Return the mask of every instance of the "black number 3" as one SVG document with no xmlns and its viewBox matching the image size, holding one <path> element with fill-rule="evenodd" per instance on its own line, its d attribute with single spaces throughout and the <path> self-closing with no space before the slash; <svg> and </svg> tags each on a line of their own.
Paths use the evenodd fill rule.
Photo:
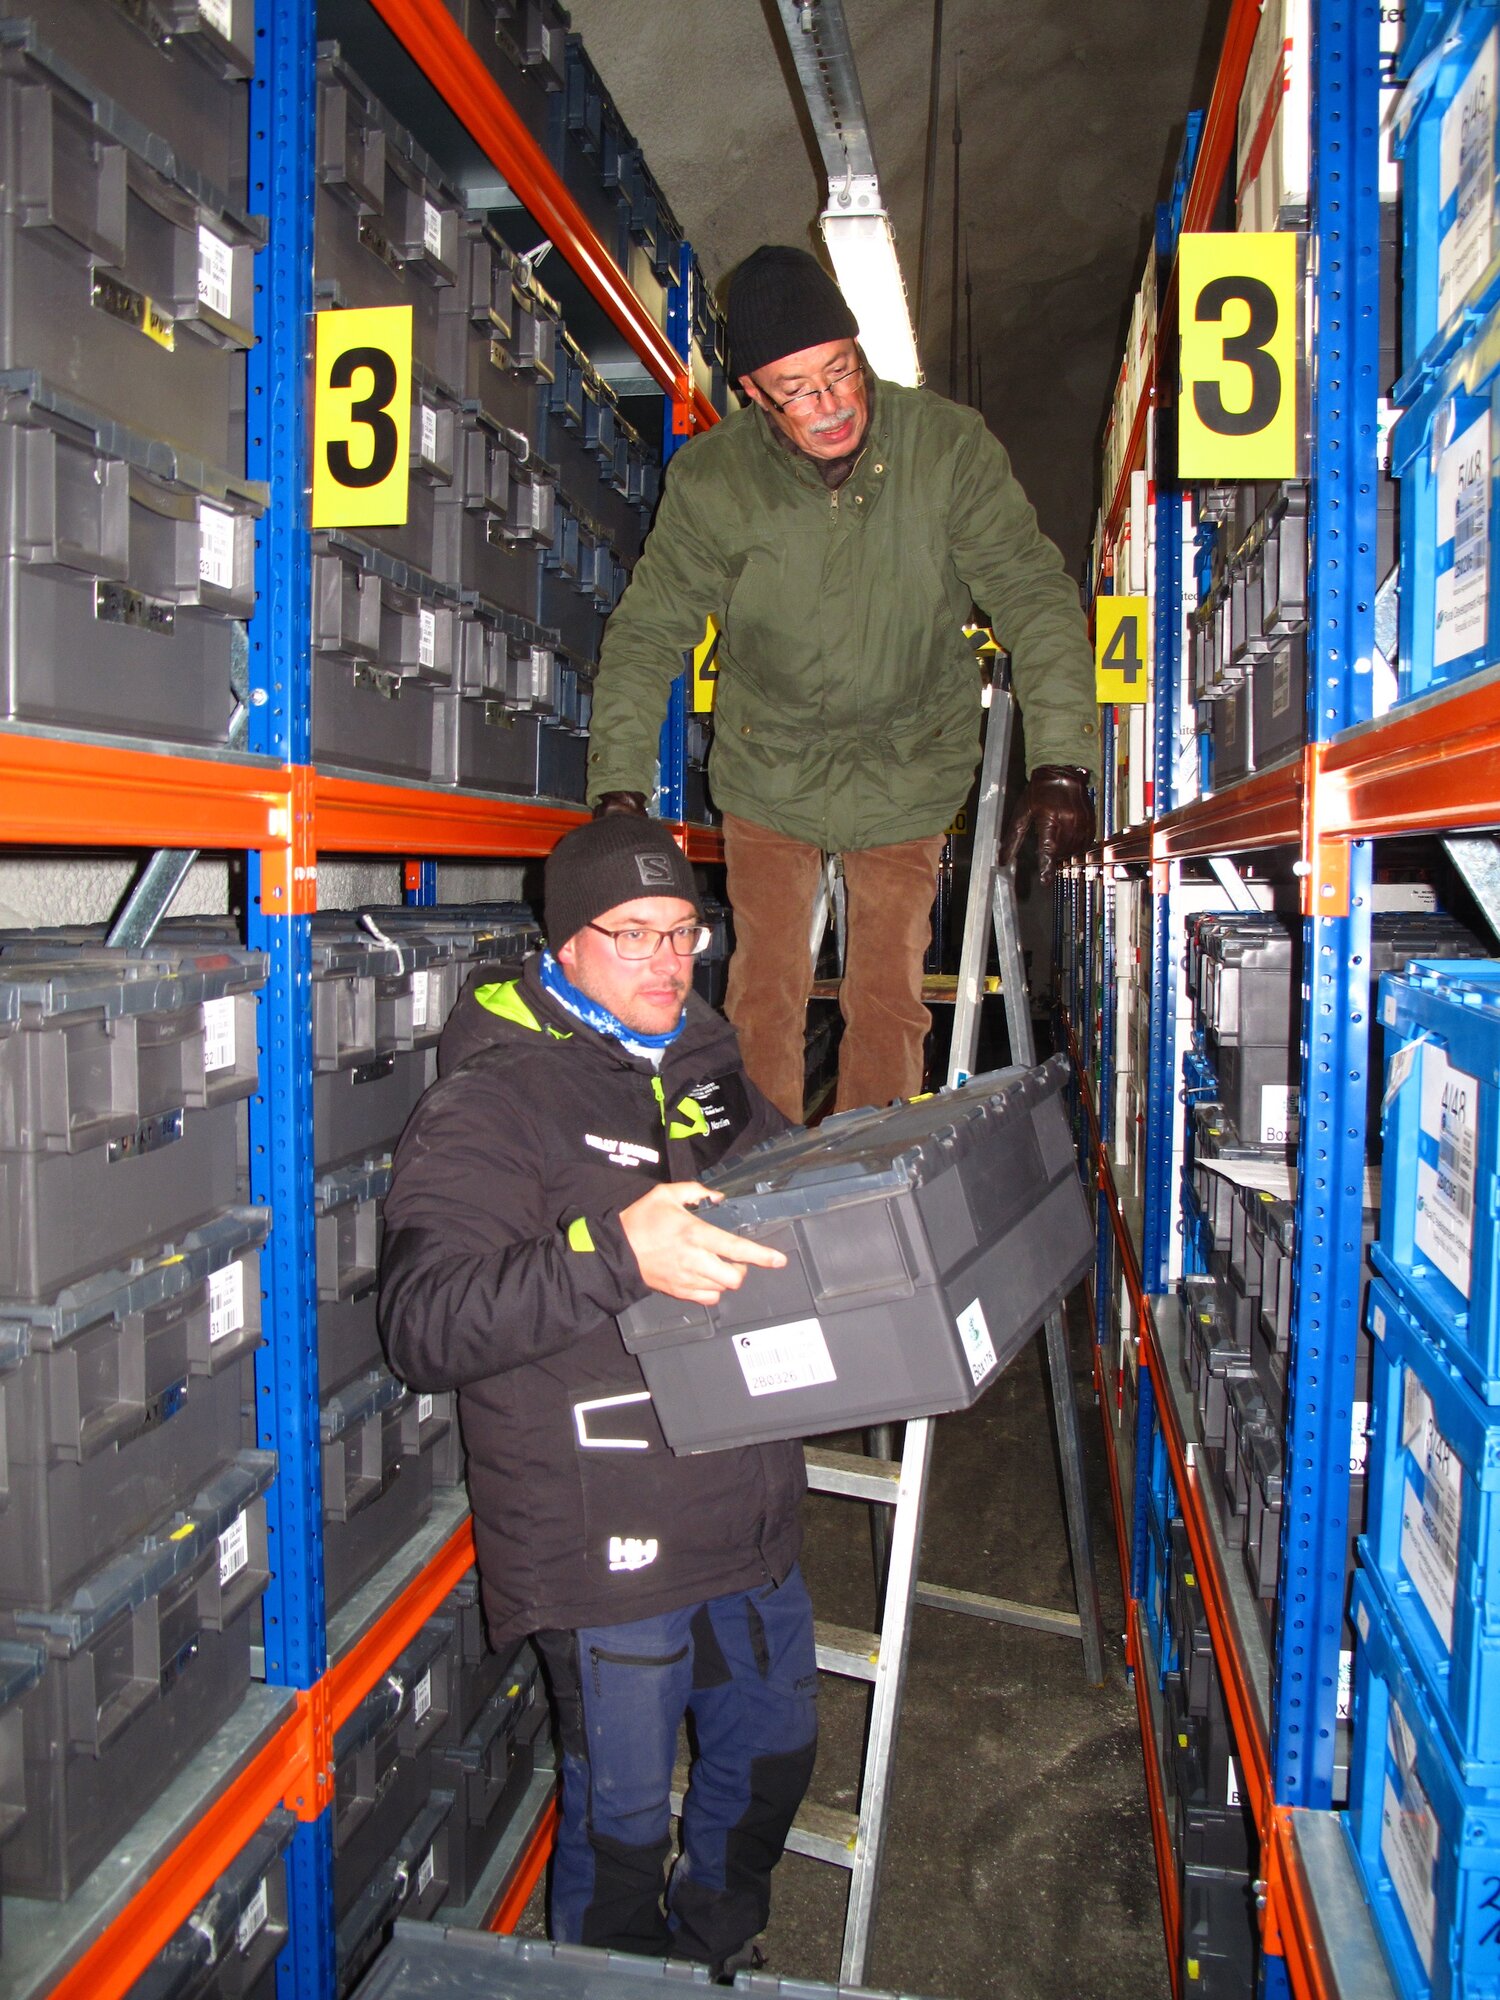
<svg viewBox="0 0 1500 2000">
<path fill-rule="evenodd" d="M 1218 382 L 1198 382 L 1193 385 L 1193 402 L 1204 427 L 1226 436 L 1246 437 L 1267 429 L 1277 414 L 1282 394 L 1281 370 L 1277 362 L 1265 350 L 1279 327 L 1279 311 L 1274 291 L 1262 280 L 1241 276 L 1224 276 L 1207 283 L 1198 297 L 1195 316 L 1199 322 L 1221 322 L 1226 305 L 1238 301 L 1249 308 L 1249 323 L 1243 333 L 1222 339 L 1224 361 L 1241 364 L 1249 371 L 1251 390 L 1249 406 L 1241 412 L 1226 409 Z"/>
<path fill-rule="evenodd" d="M 351 404 L 351 421 L 368 426 L 373 439 L 369 464 L 359 467 L 352 463 L 347 443 L 339 439 L 327 445 L 328 467 L 334 479 L 343 486 L 362 489 L 380 485 L 395 468 L 399 441 L 397 425 L 388 410 L 397 388 L 398 376 L 394 359 L 379 347 L 357 347 L 339 353 L 333 364 L 329 385 L 337 390 L 351 387 L 358 369 L 368 369 L 372 377 L 371 391 Z"/>
</svg>

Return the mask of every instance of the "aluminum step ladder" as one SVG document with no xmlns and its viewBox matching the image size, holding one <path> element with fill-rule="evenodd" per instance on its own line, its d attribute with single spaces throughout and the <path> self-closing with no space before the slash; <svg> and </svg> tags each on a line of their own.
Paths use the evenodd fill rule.
<svg viewBox="0 0 1500 2000">
<path fill-rule="evenodd" d="M 1076 1612 L 1058 1611 L 920 1581 L 918 1570 L 932 1458 L 933 1419 L 908 1421 L 898 1456 L 888 1426 L 869 1433 L 872 1455 L 807 1448 L 808 1488 L 890 1509 L 880 1630 L 874 1634 L 819 1622 L 815 1626 L 819 1670 L 871 1683 L 872 1699 L 858 1811 L 850 1813 L 804 1802 L 787 1841 L 788 1850 L 845 1868 L 851 1873 L 839 1983 L 859 1986 L 866 1975 L 892 1791 L 897 1733 L 907 1668 L 913 1607 L 920 1604 L 1080 1639 L 1087 1678 L 1098 1686 L 1105 1678 L 1103 1639 L 1070 1358 L 1060 1310 L 1045 1321 L 1046 1343 L 1077 1605 Z M 1011 729 L 1012 696 L 995 688 L 983 758 L 948 1077 L 950 1086 L 968 1078 L 976 1053 L 991 924 L 997 946 L 1014 1062 L 1035 1061 L 1012 872 L 998 867 L 997 852 Z"/>
</svg>

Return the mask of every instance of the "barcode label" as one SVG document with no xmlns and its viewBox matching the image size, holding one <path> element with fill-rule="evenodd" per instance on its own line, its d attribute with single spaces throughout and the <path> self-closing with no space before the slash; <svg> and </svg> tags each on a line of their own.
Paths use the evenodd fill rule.
<svg viewBox="0 0 1500 2000">
<path fill-rule="evenodd" d="M 433 1414 L 434 1408 L 434 1397 L 430 1393 L 418 1396 L 417 1409 L 419 1427 L 429 1421 Z"/>
<path fill-rule="evenodd" d="M 418 649 L 419 665 L 424 668 L 434 667 L 436 654 L 436 618 L 433 612 L 419 607 L 419 645 Z"/>
<path fill-rule="evenodd" d="M 233 590 L 235 583 L 235 556 L 236 520 L 233 514 L 206 503 L 200 503 L 199 520 L 199 581 L 221 590 Z"/>
<path fill-rule="evenodd" d="M 241 1513 L 230 1527 L 219 1537 L 219 1576 L 221 1587 L 225 1587 L 249 1562 L 247 1514 Z"/>
<path fill-rule="evenodd" d="M 209 1277 L 210 1339 L 211 1345 L 244 1327 L 244 1267 L 237 1261 Z"/>
<path fill-rule="evenodd" d="M 236 1002 L 233 995 L 215 999 L 203 1004 L 204 1065 L 206 1073 L 214 1073 L 234 1066 L 237 1054 L 236 1033 Z"/>
<path fill-rule="evenodd" d="M 412 1023 L 414 1029 L 423 1029 L 428 1025 L 429 1011 L 429 975 L 427 971 L 419 970 L 412 973 L 411 995 L 412 1001 Z"/>
<path fill-rule="evenodd" d="M 416 1723 L 420 1723 L 431 1709 L 431 1669 L 429 1668 L 423 1675 L 413 1691 L 413 1718 Z"/>
<path fill-rule="evenodd" d="M 251 1900 L 240 1916 L 237 1927 L 237 1946 L 240 1954 L 244 1954 L 255 1937 L 265 1925 L 268 1919 L 268 1891 L 266 1878 L 262 1878 Z"/>
<path fill-rule="evenodd" d="M 423 403 L 420 408 L 420 449 L 422 459 L 429 463 L 435 463 L 437 456 L 437 411 L 430 405 Z"/>
<path fill-rule="evenodd" d="M 432 1882 L 435 1872 L 434 1850 L 429 1849 L 419 1869 L 417 1879 L 417 1894 L 420 1896 Z"/>
<path fill-rule="evenodd" d="M 197 291 L 199 302 L 221 317 L 227 318 L 231 315 L 232 305 L 233 253 L 231 246 L 207 227 L 200 225 L 198 232 L 198 270 Z"/>
<path fill-rule="evenodd" d="M 1409 1367 L 1405 1375 L 1401 1438 L 1409 1461 L 1404 1478 L 1400 1559 L 1446 1649 L 1451 1651 L 1459 1569 L 1459 1548 L 1462 1517 L 1462 1463 L 1438 1426 L 1429 1396 Z"/>
<path fill-rule="evenodd" d="M 441 211 L 432 203 L 424 200 L 423 223 L 423 240 L 425 249 L 434 256 L 440 255 L 442 250 L 443 220 Z"/>
<path fill-rule="evenodd" d="M 1421 1046 L 1421 1101 L 1416 1183 L 1416 1215 L 1413 1234 L 1414 1245 L 1466 1298 L 1470 1294 L 1479 1084 L 1476 1078 L 1450 1065 L 1441 1047 L 1427 1042 Z"/>
<path fill-rule="evenodd" d="M 775 1394 L 832 1382 L 837 1379 L 820 1322 L 815 1318 L 809 1318 L 734 1336 L 732 1347 L 751 1397 Z"/>
</svg>

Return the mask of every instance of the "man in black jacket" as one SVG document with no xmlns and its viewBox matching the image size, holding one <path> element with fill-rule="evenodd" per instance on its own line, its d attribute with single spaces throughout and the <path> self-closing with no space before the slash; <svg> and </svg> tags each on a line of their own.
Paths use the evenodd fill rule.
<svg viewBox="0 0 1500 2000">
<path fill-rule="evenodd" d="M 706 1305 L 780 1254 L 716 1228 L 690 1211 L 708 1195 L 696 1177 L 715 1161 L 786 1128 L 745 1074 L 733 1030 L 691 991 L 692 954 L 706 941 L 692 871 L 661 822 L 615 814 L 573 830 L 546 863 L 544 914 L 553 948 L 527 960 L 519 979 L 471 988 L 445 1035 L 445 1075 L 424 1097 L 402 1137 L 386 1207 L 380 1315 L 392 1369 L 416 1389 L 458 1389 L 486 1619 L 495 1645 L 533 1634 L 551 1679 L 563 1756 L 562 1814 L 553 1866 L 551 1934 L 564 1941 L 708 1961 L 719 1975 L 742 1962 L 769 1912 L 769 1878 L 811 1776 L 816 1738 L 816 1671 L 810 1607 L 799 1569 L 802 1448 L 780 1443 L 677 1458 L 667 1447 L 637 1363 L 624 1347 L 613 1316 L 654 1289 Z M 682 1850 L 662 1901 L 671 1778 L 680 1721 L 692 1714 L 697 1756 L 682 1815 Z"/>
</svg>

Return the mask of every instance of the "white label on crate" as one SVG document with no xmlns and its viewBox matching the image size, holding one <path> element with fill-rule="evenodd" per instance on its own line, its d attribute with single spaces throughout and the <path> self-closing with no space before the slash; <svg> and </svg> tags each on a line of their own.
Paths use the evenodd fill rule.
<svg viewBox="0 0 1500 2000">
<path fill-rule="evenodd" d="M 210 1340 L 213 1344 L 244 1327 L 244 1266 L 237 1261 L 209 1276 Z"/>
<path fill-rule="evenodd" d="M 1422 1470 L 1422 1490 L 1420 1494 L 1409 1471 L 1404 1480 L 1400 1558 L 1446 1648 L 1451 1650 L 1454 1608 L 1458 1584 L 1458 1557 L 1462 1509 L 1462 1465 L 1437 1426 L 1430 1399 L 1409 1367 L 1405 1379 L 1401 1445 Z"/>
<path fill-rule="evenodd" d="M 431 1709 L 431 1670 L 429 1667 L 413 1690 L 413 1721 L 419 1725 Z"/>
<path fill-rule="evenodd" d="M 247 1513 L 242 1512 L 219 1539 L 219 1576 L 221 1587 L 226 1586 L 249 1562 Z"/>
<path fill-rule="evenodd" d="M 204 1056 L 205 1071 L 211 1073 L 233 1067 L 236 1061 L 236 1001 L 232 995 L 213 1000 L 203 1004 Z"/>
<path fill-rule="evenodd" d="M 232 35 L 232 18 L 233 0 L 199 0 L 199 13 L 202 20 L 227 39 Z"/>
<path fill-rule="evenodd" d="M 268 1888 L 264 1876 L 258 1884 L 255 1893 L 240 1915 L 237 1926 L 237 1949 L 242 1956 L 248 1949 L 250 1944 L 268 1920 Z"/>
<path fill-rule="evenodd" d="M 436 654 L 436 617 L 432 611 L 419 607 L 418 615 L 419 625 L 419 644 L 418 649 L 419 667 L 430 668 L 434 667 Z"/>
<path fill-rule="evenodd" d="M 1474 1215 L 1476 1137 L 1479 1101 L 1478 1079 L 1450 1065 L 1443 1050 L 1434 1043 L 1422 1044 L 1420 1130 L 1418 1135 L 1414 1245 L 1466 1298 L 1470 1292 Z"/>
<path fill-rule="evenodd" d="M 434 1878 L 435 1870 L 434 1850 L 430 1848 L 421 1863 L 417 1877 L 417 1896 L 423 1894 Z"/>
<path fill-rule="evenodd" d="M 236 522 L 233 514 L 205 503 L 200 503 L 199 522 L 199 582 L 224 591 L 233 590 L 235 583 L 235 556 Z"/>
<path fill-rule="evenodd" d="M 1367 1436 L 1369 1405 L 1367 1401 L 1356 1401 L 1353 1406 L 1351 1429 L 1349 1468 L 1351 1477 L 1364 1475 L 1367 1463 L 1368 1440 Z"/>
<path fill-rule="evenodd" d="M 832 1382 L 837 1379 L 819 1319 L 809 1318 L 734 1336 L 732 1345 L 750 1396 L 763 1396 Z"/>
<path fill-rule="evenodd" d="M 1465 301 L 1492 258 L 1495 101 L 1500 32 L 1491 31 L 1442 119 L 1440 135 L 1439 189 L 1438 322 L 1442 326 Z"/>
<path fill-rule="evenodd" d="M 1487 408 L 1439 457 L 1436 485 L 1437 539 L 1439 554 L 1451 547 L 1451 564 L 1436 575 L 1435 587 L 1434 664 L 1443 665 L 1467 655 L 1484 643 L 1487 623 L 1489 560 L 1490 415 Z"/>
<path fill-rule="evenodd" d="M 420 453 L 423 460 L 429 463 L 435 463 L 437 458 L 437 410 L 424 402 L 420 407 Z"/>
<path fill-rule="evenodd" d="M 423 241 L 425 249 L 434 256 L 440 255 L 442 250 L 442 213 L 433 203 L 424 200 L 423 209 Z"/>
<path fill-rule="evenodd" d="M 1391 1056 L 1388 1068 L 1385 1098 L 1387 1103 L 1403 1085 L 1414 1068 L 1421 1043 L 1411 1042 L 1402 1046 Z M 1385 1025 L 1395 1027 L 1397 1010 L 1394 996 L 1388 996 L 1385 1009 Z"/>
<path fill-rule="evenodd" d="M 230 245 L 205 226 L 200 225 L 198 231 L 198 261 L 197 294 L 199 302 L 221 317 L 229 318 L 232 306 L 233 253 Z"/>
<path fill-rule="evenodd" d="M 424 970 L 413 971 L 411 988 L 412 1010 L 412 1024 L 414 1029 L 423 1029 L 428 1025 L 429 1011 L 429 973 Z"/>
<path fill-rule="evenodd" d="M 1239 1774 L 1235 1760 L 1231 1755 L 1227 1760 L 1228 1773 L 1225 1804 L 1229 1806 L 1240 1806 L 1242 1803 Z"/>
<path fill-rule="evenodd" d="M 417 1405 L 417 1414 L 419 1427 L 429 1421 L 433 1415 L 434 1405 L 434 1398 L 432 1394 L 423 1394 L 418 1396 Z"/>
<path fill-rule="evenodd" d="M 1286 1144 L 1290 1137 L 1292 1087 L 1288 1085 L 1263 1085 L 1260 1090 L 1260 1144 Z"/>
<path fill-rule="evenodd" d="M 996 1366 L 997 1358 L 989 1333 L 981 1302 L 976 1298 L 957 1318 L 956 1327 L 963 1345 L 971 1376 L 977 1386 Z"/>
<path fill-rule="evenodd" d="M 1340 1650 L 1336 1697 L 1336 1720 L 1346 1721 L 1352 1718 L 1353 1688 L 1353 1651 L 1347 1648 Z"/>
<path fill-rule="evenodd" d="M 1382 1804 L 1381 1852 L 1426 1971 L 1431 1976 L 1436 1925 L 1435 1871 L 1439 1848 L 1439 1827 L 1415 1769 L 1415 1744 L 1398 1704 L 1393 1701 L 1390 1709 L 1389 1746 L 1400 1777 L 1399 1793 L 1390 1773 L 1386 1774 Z"/>
<path fill-rule="evenodd" d="M 1280 717 L 1290 709 L 1292 692 L 1291 662 L 1291 648 L 1281 648 L 1272 657 L 1271 692 L 1271 713 L 1273 717 Z"/>
</svg>

